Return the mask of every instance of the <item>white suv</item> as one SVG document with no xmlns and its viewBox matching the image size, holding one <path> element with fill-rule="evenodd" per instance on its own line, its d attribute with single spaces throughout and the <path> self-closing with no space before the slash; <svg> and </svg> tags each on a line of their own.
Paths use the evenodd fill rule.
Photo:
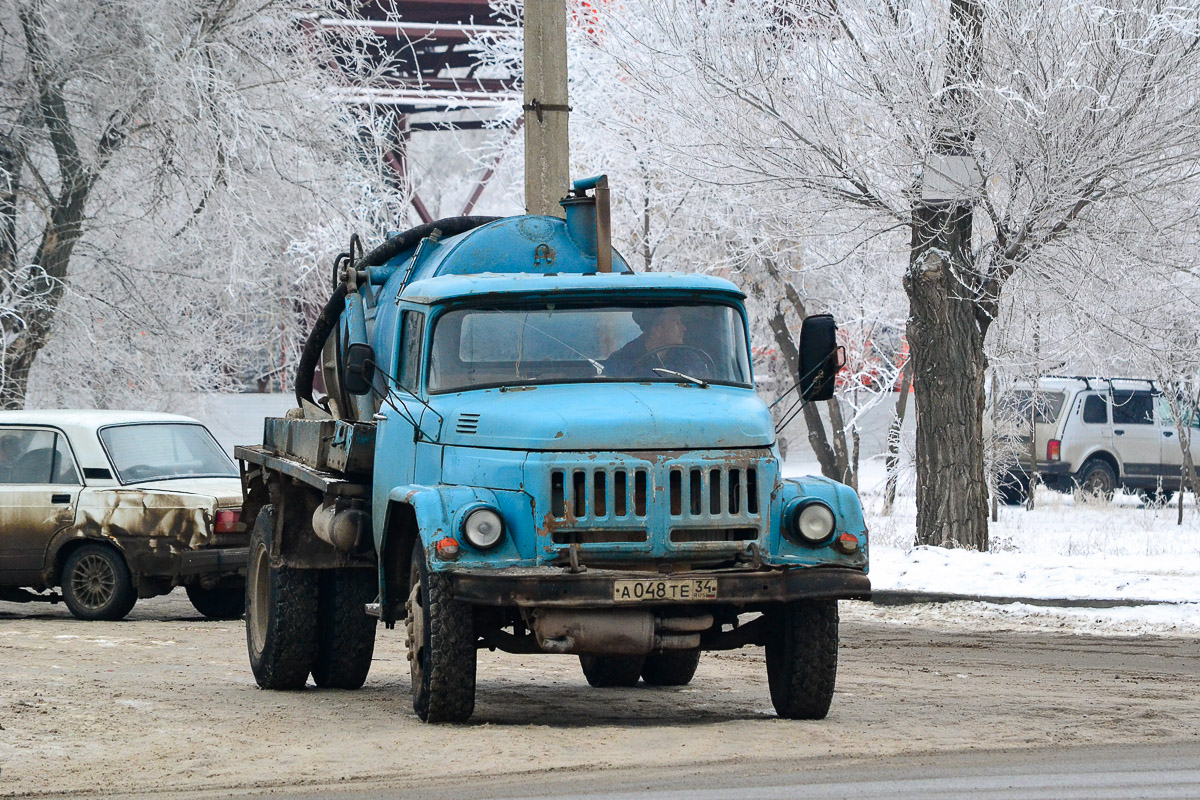
<svg viewBox="0 0 1200 800">
<path fill-rule="evenodd" d="M 1040 482 L 1059 491 L 1080 490 L 1096 497 L 1110 498 L 1117 487 L 1138 491 L 1148 497 L 1168 498 L 1179 485 L 1182 463 L 1182 452 L 1174 419 L 1156 383 L 1150 380 L 1052 376 L 1040 379 L 1035 387 L 1030 383 L 1019 384 L 999 399 L 999 416 L 1006 421 L 999 429 L 1013 447 L 1011 464 L 999 484 L 1000 497 L 1007 503 L 1022 503 L 1028 491 L 1031 473 L 1035 468 Z M 1030 442 L 1029 423 L 1033 421 L 1033 438 Z M 1200 418 L 1191 420 L 1194 427 L 1200 427 Z"/>
</svg>

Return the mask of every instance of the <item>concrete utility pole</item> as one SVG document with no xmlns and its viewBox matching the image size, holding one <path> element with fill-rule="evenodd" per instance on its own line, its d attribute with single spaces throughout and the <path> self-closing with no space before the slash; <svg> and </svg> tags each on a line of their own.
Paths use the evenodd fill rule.
<svg viewBox="0 0 1200 800">
<path fill-rule="evenodd" d="M 567 81 L 566 10 L 565 0 L 525 0 L 523 34 L 525 163 L 525 197 L 527 213 L 564 217 L 564 212 L 558 201 L 567 194 L 569 182 L 568 96 Z"/>
</svg>

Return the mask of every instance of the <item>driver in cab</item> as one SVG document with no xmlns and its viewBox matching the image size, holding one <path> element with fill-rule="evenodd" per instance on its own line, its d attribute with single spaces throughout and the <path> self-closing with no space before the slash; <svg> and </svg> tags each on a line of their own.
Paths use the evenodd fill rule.
<svg viewBox="0 0 1200 800">
<path fill-rule="evenodd" d="M 612 354 L 605 362 L 605 374 L 613 377 L 656 378 L 668 377 L 655 369 L 679 373 L 701 379 L 711 377 L 711 359 L 705 351 L 688 342 L 689 332 L 684 309 L 672 307 L 640 309 L 632 311 L 633 320 L 641 330 L 640 335 L 628 342 Z"/>
</svg>

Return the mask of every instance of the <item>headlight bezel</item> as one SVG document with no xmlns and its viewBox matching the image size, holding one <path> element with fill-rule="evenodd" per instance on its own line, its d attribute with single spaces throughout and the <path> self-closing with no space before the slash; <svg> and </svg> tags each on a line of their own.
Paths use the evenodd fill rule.
<svg viewBox="0 0 1200 800">
<path fill-rule="evenodd" d="M 507 528 L 500 510 L 491 505 L 483 503 L 478 503 L 471 506 L 463 512 L 458 528 L 463 541 L 475 550 L 482 551 L 493 550 L 503 542 Z M 471 534 L 472 527 L 470 523 L 473 518 L 481 514 L 489 514 L 494 517 L 498 530 L 494 537 L 490 540 L 477 541 Z"/>
<path fill-rule="evenodd" d="M 788 539 L 795 543 L 809 547 L 818 547 L 827 545 L 832 541 L 837 529 L 837 516 L 829 504 L 821 500 L 813 498 L 807 498 L 794 501 L 788 506 L 788 512 L 785 516 L 783 531 Z M 801 523 L 802 517 L 806 513 L 828 514 L 828 527 L 818 538 L 812 538 L 802 532 Z"/>
</svg>

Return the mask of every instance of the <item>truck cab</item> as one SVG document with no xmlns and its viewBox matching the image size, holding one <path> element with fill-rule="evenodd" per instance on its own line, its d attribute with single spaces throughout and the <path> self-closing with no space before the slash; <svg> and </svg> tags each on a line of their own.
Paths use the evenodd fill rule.
<svg viewBox="0 0 1200 800">
<path fill-rule="evenodd" d="M 377 621 L 406 626 L 415 711 L 427 721 L 460 721 L 473 712 L 477 648 L 578 655 L 587 680 L 595 686 L 680 685 L 691 681 L 702 651 L 765 644 L 771 697 L 781 717 L 819 718 L 828 713 L 836 671 L 838 598 L 867 597 L 867 533 L 858 499 L 850 488 L 825 478 L 784 479 L 768 406 L 754 393 L 744 296 L 732 282 L 702 274 L 634 274 L 614 250 L 609 272 L 596 269 L 607 243 L 586 203 L 574 202 L 566 220 L 527 216 L 467 223 L 454 221 L 390 239 L 361 259 L 345 259 L 323 343 L 309 341 L 329 393 L 321 401 L 302 396 L 290 419 L 268 420 L 262 448 L 239 448 L 248 515 L 258 513 L 249 565 L 248 647 L 256 678 L 265 688 L 297 688 L 311 675 L 317 684 L 355 688 L 366 679 Z M 837 360 L 830 318 L 806 322 L 801 392 L 811 400 L 831 390 Z"/>
</svg>

